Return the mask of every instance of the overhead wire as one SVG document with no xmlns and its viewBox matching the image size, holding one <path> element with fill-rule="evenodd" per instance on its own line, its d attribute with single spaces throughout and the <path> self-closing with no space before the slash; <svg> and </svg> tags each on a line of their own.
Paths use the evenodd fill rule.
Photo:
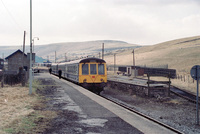
<svg viewBox="0 0 200 134">
<path fill-rule="evenodd" d="M 12 14 L 6 6 L 3 1 L 4 0 L 0 0 L 2 4 L 6 10 L 8 14 L 13 21 L 18 27 L 18 30 L 21 30 L 19 31 L 23 30 L 24 31 L 17 21 L 16 20 Z"/>
</svg>

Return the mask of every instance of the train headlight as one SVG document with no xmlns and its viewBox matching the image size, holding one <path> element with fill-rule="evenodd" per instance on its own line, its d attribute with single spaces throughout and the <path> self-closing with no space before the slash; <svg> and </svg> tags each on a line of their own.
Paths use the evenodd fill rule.
<svg viewBox="0 0 200 134">
<path fill-rule="evenodd" d="M 104 82 L 103 78 L 102 80 L 101 78 L 101 82 Z"/>
<path fill-rule="evenodd" d="M 88 79 L 84 79 L 83 82 L 86 82 L 87 80 Z"/>
</svg>

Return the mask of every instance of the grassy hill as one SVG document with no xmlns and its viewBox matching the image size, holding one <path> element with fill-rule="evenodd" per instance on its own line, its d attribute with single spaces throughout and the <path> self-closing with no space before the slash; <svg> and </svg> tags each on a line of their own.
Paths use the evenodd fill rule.
<svg viewBox="0 0 200 134">
<path fill-rule="evenodd" d="M 123 41 L 109 40 L 98 40 L 96 41 L 75 42 L 72 42 L 56 43 L 44 45 L 35 45 L 34 47 L 34 51 L 36 54 L 36 56 L 41 57 L 44 59 L 50 58 L 48 59 L 53 62 L 55 61 L 55 50 L 56 52 L 57 61 L 61 61 L 65 59 L 65 53 L 67 57 L 67 59 L 71 59 L 83 57 L 90 55 L 95 55 L 93 56 L 99 57 L 99 52 L 103 51 L 102 50 L 102 45 L 104 42 L 105 54 L 119 50 L 124 50 L 126 49 L 140 47 L 140 46 L 133 44 L 128 43 Z M 22 50 L 22 46 L 0 46 L 0 54 L 3 53 L 4 53 L 5 58 L 6 57 L 17 50 L 20 49 Z M 26 45 L 25 53 L 30 52 L 30 48 L 29 45 Z"/>
<path fill-rule="evenodd" d="M 100 41 L 95 41 L 77 42 L 57 43 L 46 45 L 35 46 L 35 52 L 37 52 L 37 55 L 41 57 L 46 58 L 48 55 L 50 60 L 54 61 L 55 57 L 55 52 L 56 50 L 57 60 L 60 61 L 65 59 L 65 52 L 68 59 L 71 59 L 80 57 L 84 57 L 89 55 L 93 55 L 98 57 L 100 52 L 102 51 L 102 45 L 104 42 L 105 53 L 107 53 L 122 49 L 135 48 L 140 46 L 134 44 L 130 44 L 122 41 L 109 40 L 98 40 Z"/>
<path fill-rule="evenodd" d="M 112 65 L 114 61 L 114 53 L 116 53 L 116 63 L 122 65 L 132 65 L 133 61 L 133 56 L 132 51 L 135 50 L 136 65 L 141 65 L 152 66 L 156 67 L 162 65 L 168 65 L 169 68 L 176 69 L 178 73 L 189 74 L 190 70 L 193 65 L 200 65 L 200 36 L 194 36 L 196 37 L 191 37 L 180 39 L 170 41 L 157 44 L 150 46 L 144 46 L 142 47 L 134 44 L 130 44 L 126 42 L 122 41 L 108 40 L 88 41 L 84 42 L 77 42 L 57 43 L 45 45 L 38 45 L 33 48 L 36 53 L 36 55 L 45 59 L 49 57 L 50 60 L 54 62 L 55 56 L 55 50 L 57 57 L 57 61 L 61 61 L 65 59 L 65 52 L 68 59 L 83 57 L 89 55 L 94 55 L 97 57 L 99 56 L 99 52 L 101 52 L 102 47 L 102 43 L 104 43 L 105 53 L 105 59 L 108 64 Z M 0 47 L 0 53 L 4 53 L 5 58 L 9 53 L 16 51 L 20 47 Z M 27 47 L 26 52 L 31 48 Z"/>
<path fill-rule="evenodd" d="M 150 46 L 146 46 L 138 48 L 135 49 L 136 65 L 157 66 L 161 65 L 165 65 L 167 64 L 169 68 L 175 69 L 180 73 L 189 74 L 190 70 L 193 65 L 200 65 L 200 36 L 196 36 L 194 37 L 184 38 L 166 42 Z M 128 51 L 117 53 L 116 60 L 117 58 L 117 64 L 132 65 L 133 58 L 132 51 L 133 50 L 128 50 Z M 113 64 L 113 55 L 111 55 L 106 57 L 106 60 L 108 64 Z"/>
</svg>

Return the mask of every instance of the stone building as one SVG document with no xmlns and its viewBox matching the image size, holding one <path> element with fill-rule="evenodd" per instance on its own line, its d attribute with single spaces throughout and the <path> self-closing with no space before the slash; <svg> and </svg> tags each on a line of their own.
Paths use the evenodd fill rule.
<svg viewBox="0 0 200 134">
<path fill-rule="evenodd" d="M 29 60 L 27 55 L 26 54 L 22 54 L 24 53 L 20 50 L 18 50 L 16 51 L 7 57 L 5 58 L 8 64 L 8 71 L 12 71 L 13 73 L 17 73 L 19 72 L 19 68 L 22 67 L 27 71 L 29 67 Z"/>
</svg>

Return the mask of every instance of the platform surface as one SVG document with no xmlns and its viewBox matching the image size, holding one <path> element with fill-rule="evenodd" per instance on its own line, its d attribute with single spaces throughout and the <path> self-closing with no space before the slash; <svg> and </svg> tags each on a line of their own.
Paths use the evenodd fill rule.
<svg viewBox="0 0 200 134">
<path fill-rule="evenodd" d="M 70 130 L 71 129 L 75 129 L 81 131 L 78 133 L 97 134 L 140 134 L 144 133 L 147 134 L 169 134 L 173 133 L 173 132 L 150 121 L 131 112 L 107 100 L 106 100 L 99 96 L 79 86 L 67 81 L 63 79 L 59 79 L 55 76 L 46 73 L 36 74 L 35 79 L 54 80 L 60 89 L 55 95 L 55 100 L 60 100 L 56 103 L 63 102 L 66 104 L 59 109 L 61 110 L 66 110 L 76 112 L 79 118 L 74 122 L 78 122 L 80 126 L 85 126 L 81 128 L 77 129 L 77 126 L 71 126 Z M 69 131 L 64 127 L 53 132 L 55 133 Z M 82 130 L 87 128 L 87 130 Z"/>
</svg>

